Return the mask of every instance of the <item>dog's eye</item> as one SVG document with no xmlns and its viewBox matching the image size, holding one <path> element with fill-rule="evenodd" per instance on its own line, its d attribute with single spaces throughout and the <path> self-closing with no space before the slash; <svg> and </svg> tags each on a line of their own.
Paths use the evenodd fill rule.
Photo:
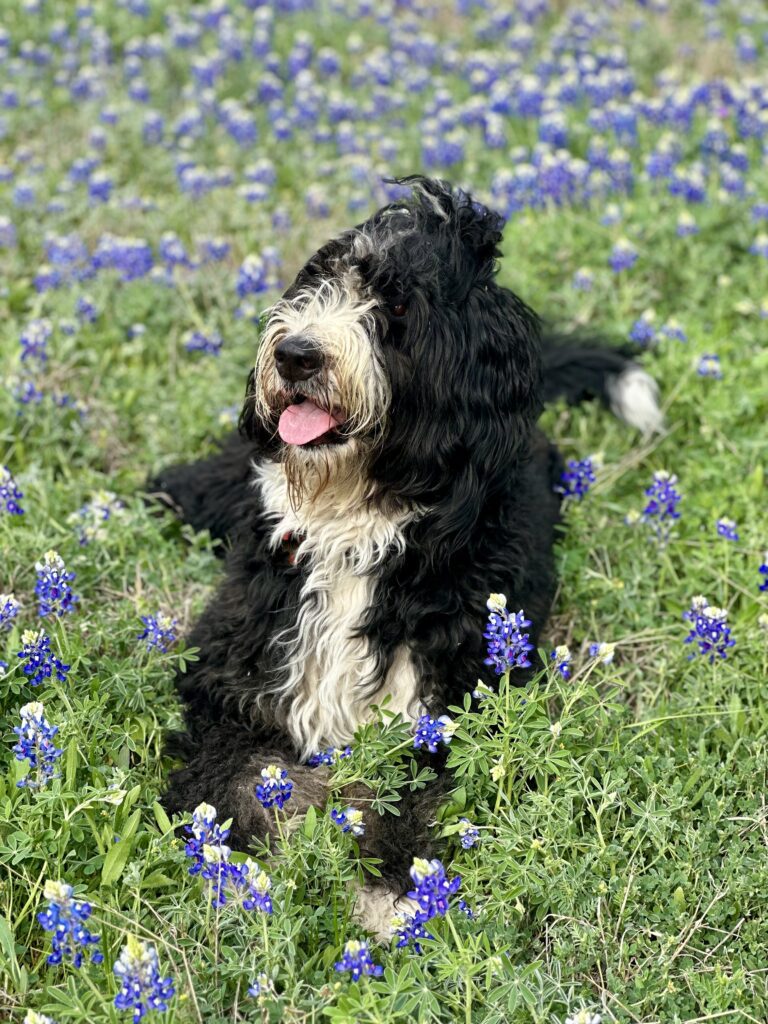
<svg viewBox="0 0 768 1024">
<path fill-rule="evenodd" d="M 407 312 L 407 306 L 403 303 L 398 303 L 391 306 L 391 311 L 394 316 L 399 318 L 405 316 Z"/>
</svg>

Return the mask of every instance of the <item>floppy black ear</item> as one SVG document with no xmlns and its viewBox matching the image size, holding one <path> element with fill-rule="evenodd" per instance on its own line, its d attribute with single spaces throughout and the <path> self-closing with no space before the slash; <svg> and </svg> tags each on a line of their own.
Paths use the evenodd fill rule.
<svg viewBox="0 0 768 1024">
<path fill-rule="evenodd" d="M 538 319 L 513 293 L 493 282 L 475 285 L 458 306 L 430 306 L 419 296 L 409 310 L 406 343 L 385 352 L 392 391 L 388 431 L 370 470 L 382 493 L 422 506 L 427 511 L 415 527 L 432 568 L 444 563 L 468 544 L 487 505 L 511 485 L 539 412 L 540 363 Z"/>
<path fill-rule="evenodd" d="M 402 179 L 398 179 L 397 183 L 411 187 L 423 218 L 430 223 L 428 228 L 437 233 L 451 233 L 458 243 L 457 264 L 464 273 L 463 280 L 467 280 L 467 275 L 486 268 L 489 276 L 495 271 L 494 259 L 500 255 L 498 246 L 501 241 L 505 220 L 503 216 L 480 203 L 467 193 L 442 180 L 413 175 Z"/>
</svg>

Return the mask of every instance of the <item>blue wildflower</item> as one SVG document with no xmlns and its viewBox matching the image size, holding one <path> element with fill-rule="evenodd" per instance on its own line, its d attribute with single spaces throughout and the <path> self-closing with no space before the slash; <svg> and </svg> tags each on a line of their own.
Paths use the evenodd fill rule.
<svg viewBox="0 0 768 1024">
<path fill-rule="evenodd" d="M 638 259 L 638 254 L 637 250 L 629 240 L 622 238 L 617 241 L 614 245 L 609 260 L 609 265 L 614 272 L 618 273 L 632 268 Z"/>
<path fill-rule="evenodd" d="M 85 546 L 94 541 L 103 541 L 107 534 L 104 524 L 113 518 L 123 514 L 124 506 L 112 491 L 100 490 L 92 495 L 91 499 L 75 512 L 68 517 L 68 522 L 74 525 L 80 546 Z"/>
<path fill-rule="evenodd" d="M 383 974 L 383 966 L 373 964 L 366 941 L 350 940 L 345 945 L 341 960 L 335 963 L 334 967 L 337 972 L 350 972 L 353 981 L 358 981 L 362 975 L 368 975 L 378 977 Z"/>
<path fill-rule="evenodd" d="M 236 285 L 237 294 L 241 298 L 254 294 L 258 294 L 267 290 L 267 269 L 263 260 L 258 256 L 251 254 L 244 260 L 239 269 Z"/>
<path fill-rule="evenodd" d="M 688 210 L 683 210 L 678 217 L 676 227 L 676 234 L 680 237 L 685 237 L 694 235 L 699 232 L 699 228 L 692 214 Z"/>
<path fill-rule="evenodd" d="M 213 847 L 222 846 L 229 835 L 230 830 L 222 827 L 216 823 L 217 812 L 215 807 L 206 803 L 202 803 L 194 809 L 192 824 L 185 826 L 185 830 L 191 838 L 187 840 L 185 847 L 185 853 L 187 857 L 192 858 L 193 862 L 189 869 L 189 874 L 194 875 L 201 872 L 205 863 L 203 852 L 203 847 L 207 845 Z"/>
<path fill-rule="evenodd" d="M 23 497 L 23 493 L 18 487 L 14 478 L 9 469 L 5 466 L 0 466 L 0 511 L 4 511 L 11 515 L 23 515 L 25 511 L 21 507 L 19 503 Z"/>
<path fill-rule="evenodd" d="M 314 754 L 308 759 L 307 764 L 311 767 L 315 767 L 321 765 L 331 766 L 341 759 L 351 757 L 352 752 L 350 747 L 348 746 L 342 750 L 338 748 L 329 747 L 325 751 Z"/>
<path fill-rule="evenodd" d="M 22 650 L 18 652 L 18 657 L 26 662 L 23 667 L 24 674 L 28 677 L 32 686 L 36 686 L 55 675 L 60 682 L 65 682 L 70 666 L 64 664 L 52 653 L 50 639 L 43 630 L 36 631 L 26 630 L 21 635 Z"/>
<path fill-rule="evenodd" d="M 571 280 L 571 285 L 574 290 L 588 292 L 592 291 L 594 283 L 594 273 L 587 268 L 582 267 L 575 272 Z"/>
<path fill-rule="evenodd" d="M 285 803 L 290 799 L 293 786 L 292 782 L 288 777 L 286 769 L 282 769 L 272 763 L 261 771 L 262 782 L 256 786 L 255 792 L 257 798 L 264 808 L 268 809 L 273 806 L 282 809 Z"/>
<path fill-rule="evenodd" d="M 727 623 L 727 610 L 709 605 L 703 595 L 693 597 L 690 609 L 683 614 L 683 618 L 692 624 L 692 628 L 685 640 L 686 644 L 697 643 L 701 654 L 708 657 L 711 664 L 719 657 L 724 660 L 727 656 L 727 649 L 735 645 L 735 641 L 731 636 L 730 628 Z"/>
<path fill-rule="evenodd" d="M 23 1024 L 58 1024 L 54 1019 L 43 1014 L 40 1014 L 33 1010 L 28 1010 L 22 1023 Z"/>
<path fill-rule="evenodd" d="M 351 833 L 356 836 L 362 836 L 365 832 L 365 828 L 362 811 L 350 806 L 343 810 L 335 808 L 331 810 L 330 816 L 333 822 L 340 827 L 343 833 Z"/>
<path fill-rule="evenodd" d="M 220 354 L 223 343 L 223 339 L 219 333 L 215 331 L 210 332 L 206 334 L 200 331 L 189 331 L 185 337 L 184 345 L 187 351 L 192 352 L 201 352 L 216 356 Z"/>
<path fill-rule="evenodd" d="M 18 614 L 20 608 L 20 604 L 13 594 L 0 594 L 0 629 L 11 630 L 14 621 Z"/>
<path fill-rule="evenodd" d="M 479 829 L 466 818 L 461 818 L 459 822 L 459 828 L 458 832 L 462 848 L 469 849 L 476 845 L 480 838 Z"/>
<path fill-rule="evenodd" d="M 272 914 L 273 906 L 269 891 L 271 887 L 271 881 L 267 874 L 248 857 L 242 865 L 230 865 L 230 883 L 235 892 L 239 893 L 243 908 L 248 911 L 258 910 L 266 914 Z"/>
<path fill-rule="evenodd" d="M 760 233 L 755 238 L 749 249 L 750 254 L 758 255 L 768 260 L 768 233 Z"/>
<path fill-rule="evenodd" d="M 567 645 L 560 645 L 551 651 L 550 657 L 555 663 L 555 668 L 561 675 L 564 679 L 568 679 L 570 675 L 570 671 L 571 653 Z"/>
<path fill-rule="evenodd" d="M 42 364 L 48 361 L 47 344 L 54 327 L 48 318 L 32 319 L 25 325 L 19 337 L 21 348 L 21 361 L 36 360 Z"/>
<path fill-rule="evenodd" d="M 762 593 L 768 591 L 768 551 L 765 551 L 763 558 L 763 563 L 759 566 L 758 571 L 759 574 L 765 577 L 765 580 L 759 585 L 759 589 Z"/>
<path fill-rule="evenodd" d="M 737 525 L 734 520 L 726 517 L 723 517 L 717 520 L 716 526 L 718 535 L 730 541 L 739 541 L 739 536 L 737 530 Z"/>
<path fill-rule="evenodd" d="M 264 972 L 260 972 L 248 987 L 248 994 L 260 1000 L 266 997 L 273 994 L 275 990 L 273 980 Z"/>
<path fill-rule="evenodd" d="M 600 468 L 601 459 L 594 455 L 582 460 L 569 460 L 566 468 L 561 475 L 562 486 L 557 489 L 565 496 L 582 499 L 588 492 L 592 483 L 596 482 L 596 470 Z"/>
<path fill-rule="evenodd" d="M 119 1010 L 132 1010 L 134 1024 L 138 1023 L 148 1012 L 168 1010 L 168 1001 L 176 994 L 172 977 L 162 977 L 159 967 L 158 955 L 154 946 L 130 935 L 127 941 L 112 969 L 122 987 L 114 999 L 114 1006 Z"/>
<path fill-rule="evenodd" d="M 723 375 L 719 355 L 712 353 L 706 353 L 701 355 L 697 368 L 697 372 L 699 376 L 717 379 L 722 379 Z"/>
<path fill-rule="evenodd" d="M 98 309 L 93 299 L 87 295 L 83 295 L 78 298 L 75 309 L 76 315 L 81 322 L 94 323 L 98 317 Z"/>
<path fill-rule="evenodd" d="M 55 746 L 53 739 L 59 731 L 57 726 L 51 725 L 44 717 L 44 705 L 40 702 L 30 702 L 20 709 L 21 725 L 14 727 L 14 731 L 20 739 L 13 749 L 16 760 L 29 760 L 29 772 L 17 783 L 17 787 L 42 788 L 52 779 L 58 777 L 55 764 L 64 752 Z"/>
<path fill-rule="evenodd" d="M 52 932 L 51 944 L 52 950 L 46 961 L 53 966 L 65 960 L 70 961 L 75 968 L 79 968 L 82 964 L 86 952 L 92 947 L 98 947 L 100 936 L 92 934 L 86 924 L 91 914 L 91 906 L 86 902 L 79 902 L 74 899 L 72 886 L 64 882 L 48 880 L 44 887 L 44 897 L 49 903 L 48 908 L 36 916 L 45 931 Z M 93 948 L 90 957 L 91 963 L 100 963 L 103 959 L 103 955 L 98 948 Z"/>
<path fill-rule="evenodd" d="M 422 942 L 435 938 L 425 927 L 421 912 L 412 915 L 403 913 L 397 915 L 393 922 L 394 932 L 397 938 L 397 948 L 403 948 L 409 946 L 419 955 L 423 952 Z"/>
<path fill-rule="evenodd" d="M 615 653 L 615 644 L 603 642 L 594 642 L 589 645 L 589 656 L 596 659 L 604 664 L 609 664 L 613 661 Z"/>
<path fill-rule="evenodd" d="M 413 748 L 418 749 L 425 745 L 430 753 L 436 753 L 440 742 L 447 744 L 451 742 L 456 726 L 448 716 L 441 716 L 436 719 L 427 714 L 423 714 L 414 725 L 414 735 Z"/>
<path fill-rule="evenodd" d="M 37 576 L 35 592 L 39 602 L 39 616 L 44 617 L 54 614 L 66 614 L 74 611 L 74 605 L 79 599 L 72 591 L 70 584 L 75 578 L 75 573 L 67 571 L 64 561 L 56 551 L 50 549 L 35 565 Z"/>
<path fill-rule="evenodd" d="M 683 496 L 676 490 L 677 477 L 664 470 L 654 472 L 652 484 L 644 491 L 649 500 L 642 512 L 641 518 L 643 522 L 649 525 L 655 534 L 658 542 L 663 546 L 668 542 L 673 522 L 680 518 L 681 513 L 677 510 Z"/>
<path fill-rule="evenodd" d="M 449 898 L 457 892 L 461 883 L 461 877 L 457 875 L 449 881 L 443 863 L 437 859 L 429 861 L 416 857 L 409 872 L 415 887 L 406 894 L 418 903 L 424 922 L 436 916 L 444 916 L 449 908 Z"/>
<path fill-rule="evenodd" d="M 648 345 L 656 339 L 655 318 L 655 312 L 652 310 L 646 310 L 633 324 L 629 334 L 629 339 L 641 345 Z"/>
<path fill-rule="evenodd" d="M 531 622 L 525 618 L 522 609 L 517 613 L 510 613 L 506 607 L 506 597 L 502 594 L 491 594 L 487 603 L 489 611 L 488 624 L 483 635 L 487 642 L 488 657 L 484 661 L 485 665 L 493 666 L 497 675 L 501 675 L 513 669 L 530 667 L 531 663 L 528 657 L 528 652 L 534 649 L 529 640 L 529 634 L 522 632 L 524 628 L 530 626 Z"/>
<path fill-rule="evenodd" d="M 675 318 L 671 318 L 660 328 L 660 332 L 666 339 L 675 340 L 683 342 L 687 341 L 687 335 L 681 324 Z"/>
<path fill-rule="evenodd" d="M 151 651 L 154 647 L 162 653 L 166 653 L 175 642 L 177 638 L 176 633 L 177 621 L 164 613 L 159 612 L 155 615 L 141 616 L 141 620 L 145 626 L 143 632 L 137 635 L 137 640 L 145 640 L 147 650 Z"/>
</svg>

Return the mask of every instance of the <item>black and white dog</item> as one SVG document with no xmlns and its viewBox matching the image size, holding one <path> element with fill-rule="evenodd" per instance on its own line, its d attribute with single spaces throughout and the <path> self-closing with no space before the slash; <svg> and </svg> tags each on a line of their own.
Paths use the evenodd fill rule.
<svg viewBox="0 0 768 1024">
<path fill-rule="evenodd" d="M 289 809 L 325 804 L 325 770 L 307 767 L 309 755 L 329 747 L 344 747 L 381 702 L 408 720 L 458 704 L 484 671 L 483 631 L 489 591 L 506 593 L 510 610 L 525 609 L 534 645 L 547 618 L 554 592 L 553 547 L 559 512 L 560 455 L 535 425 L 544 401 L 559 394 L 572 402 L 597 395 L 623 420 L 646 432 L 661 426 L 655 383 L 625 352 L 540 339 L 539 319 L 521 300 L 494 280 L 503 219 L 442 182 L 413 177 L 410 197 L 380 209 L 370 220 L 327 243 L 311 258 L 269 315 L 248 385 L 238 436 L 229 439 L 214 458 L 168 469 L 153 483 L 193 526 L 231 541 L 225 579 L 188 639 L 201 655 L 178 679 L 188 730 L 174 747 L 187 764 L 173 775 L 164 802 L 173 811 L 190 810 L 205 800 L 234 821 L 231 843 L 243 846 L 270 827 L 271 814 L 262 810 L 253 790 L 268 762 L 287 768 L 295 788 Z M 401 816 L 371 820 L 360 843 L 364 854 L 379 857 L 391 897 L 382 901 L 391 917 L 392 899 L 404 890 L 411 858 L 427 851 L 426 825 L 444 785 L 404 797 Z"/>
</svg>

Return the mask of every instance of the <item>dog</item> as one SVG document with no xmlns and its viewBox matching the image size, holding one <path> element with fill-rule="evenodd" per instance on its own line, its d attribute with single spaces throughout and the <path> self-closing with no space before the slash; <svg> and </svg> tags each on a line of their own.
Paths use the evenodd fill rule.
<svg viewBox="0 0 768 1024">
<path fill-rule="evenodd" d="M 535 424 L 545 402 L 561 395 L 571 404 L 596 396 L 631 426 L 648 433 L 661 427 L 657 385 L 625 350 L 548 336 L 533 310 L 495 279 L 504 219 L 462 191 L 440 181 L 415 176 L 399 181 L 407 195 L 322 246 L 267 315 L 255 365 L 250 373 L 238 431 L 210 459 L 166 469 L 151 486 L 191 524 L 229 542 L 224 579 L 187 640 L 200 654 L 178 677 L 186 728 L 171 748 L 186 764 L 172 775 L 163 803 L 170 812 L 186 811 L 206 800 L 233 822 L 230 843 L 241 848 L 275 826 L 254 793 L 266 764 L 286 768 L 294 786 L 290 807 L 300 812 L 327 801 L 326 769 L 308 766 L 311 756 L 328 748 L 344 748 L 381 704 L 408 720 L 441 715 L 491 674 L 484 666 L 483 629 L 489 592 L 504 592 L 510 609 L 524 608 L 534 646 L 549 614 L 556 586 L 553 549 L 560 520 L 562 457 Z M 381 879 L 362 893 L 364 923 L 377 933 L 406 887 L 411 858 L 431 851 L 428 823 L 450 783 L 440 755 L 432 756 L 439 780 L 401 800 L 399 817 L 368 815 L 360 852 L 380 860 Z"/>
</svg>

